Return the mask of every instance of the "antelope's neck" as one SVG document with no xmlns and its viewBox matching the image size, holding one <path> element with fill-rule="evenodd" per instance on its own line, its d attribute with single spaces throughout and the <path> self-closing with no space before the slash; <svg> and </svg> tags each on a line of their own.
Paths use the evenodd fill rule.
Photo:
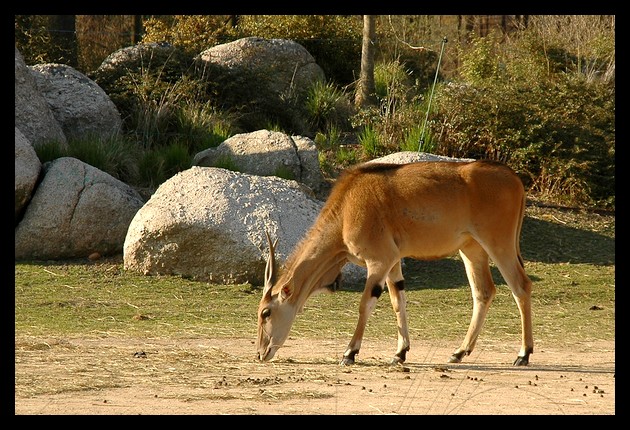
<svg viewBox="0 0 630 430">
<path fill-rule="evenodd" d="M 297 253 L 289 259 L 289 264 L 285 269 L 280 284 L 288 283 L 293 287 L 292 300 L 299 312 L 310 296 L 318 289 L 334 281 L 347 259 L 347 254 L 339 235 L 331 234 L 318 234 L 312 233 L 300 245 Z"/>
</svg>

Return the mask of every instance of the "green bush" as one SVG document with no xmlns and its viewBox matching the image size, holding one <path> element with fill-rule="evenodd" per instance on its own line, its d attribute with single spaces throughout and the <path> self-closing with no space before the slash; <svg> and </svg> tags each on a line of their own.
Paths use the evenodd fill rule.
<svg viewBox="0 0 630 430">
<path fill-rule="evenodd" d="M 193 57 L 218 44 L 229 42 L 236 38 L 236 28 L 231 25 L 228 15 L 162 15 L 145 20 L 143 24 L 145 31 L 143 38 L 144 43 L 154 42 L 159 43 L 165 42 L 177 47 Z"/>
<path fill-rule="evenodd" d="M 461 75 L 466 82 L 473 84 L 480 84 L 499 77 L 499 59 L 496 52 L 497 44 L 494 32 L 491 36 L 485 37 L 476 37 L 473 33 L 471 36 L 471 47 L 461 55 L 461 59 L 462 65 L 460 69 Z"/>
<path fill-rule="evenodd" d="M 614 87 L 603 81 L 592 81 L 579 74 L 555 74 L 553 80 L 509 79 L 484 80 L 481 85 L 469 84 L 441 85 L 436 97 L 437 113 L 432 116 L 432 133 L 440 135 L 438 151 L 442 154 L 457 157 L 490 158 L 506 162 L 519 171 L 532 191 L 537 192 L 547 198 L 568 204 L 607 207 L 614 206 L 614 186 L 615 106 Z"/>
</svg>

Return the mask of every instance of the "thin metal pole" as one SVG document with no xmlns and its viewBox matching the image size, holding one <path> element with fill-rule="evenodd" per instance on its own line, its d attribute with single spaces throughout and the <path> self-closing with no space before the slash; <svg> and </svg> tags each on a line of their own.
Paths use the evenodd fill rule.
<svg viewBox="0 0 630 430">
<path fill-rule="evenodd" d="M 447 42 L 447 38 L 443 37 L 441 48 L 433 84 L 432 87 L 426 113 L 425 118 L 423 125 L 420 139 L 418 149 L 419 153 L 424 144 L 425 134 L 425 130 L 428 119 L 430 109 L 435 87 L 438 76 L 439 71 L 442 57 L 444 51 L 444 47 Z"/>
</svg>

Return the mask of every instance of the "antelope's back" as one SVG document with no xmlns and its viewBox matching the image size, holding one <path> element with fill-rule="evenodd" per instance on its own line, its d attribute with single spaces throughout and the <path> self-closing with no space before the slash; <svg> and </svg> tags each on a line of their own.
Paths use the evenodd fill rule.
<svg viewBox="0 0 630 430">
<path fill-rule="evenodd" d="M 352 169 L 340 179 L 331 193 L 325 209 L 331 213 L 340 213 L 345 242 L 359 245 L 364 241 L 375 244 L 381 236 L 390 236 L 402 248 L 414 246 L 405 242 L 421 239 L 427 246 L 427 254 L 420 257 L 437 258 L 450 253 L 466 235 L 479 233 L 512 235 L 517 233 L 521 223 L 524 192 L 521 180 L 509 167 L 501 163 L 487 160 L 478 160 L 472 162 L 430 161 L 398 165 L 369 163 Z"/>
<path fill-rule="evenodd" d="M 407 203 L 422 198 L 433 200 L 438 204 L 463 198 L 490 200 L 502 199 L 510 195 L 519 203 L 524 193 L 522 182 L 511 168 L 502 163 L 489 160 L 479 160 L 470 162 L 432 161 L 403 164 L 390 164 L 368 163 L 349 170 L 339 179 L 329 199 L 350 199 L 357 204 L 365 203 L 373 205 L 377 201 L 384 203 L 397 201 Z"/>
</svg>

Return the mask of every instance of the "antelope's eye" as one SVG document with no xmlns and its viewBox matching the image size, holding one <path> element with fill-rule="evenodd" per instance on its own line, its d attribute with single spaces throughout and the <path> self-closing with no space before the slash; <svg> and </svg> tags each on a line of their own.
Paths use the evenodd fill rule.
<svg viewBox="0 0 630 430">
<path fill-rule="evenodd" d="M 269 308 L 265 308 L 261 313 L 261 317 L 264 319 L 268 318 L 271 314 L 271 310 Z"/>
</svg>

